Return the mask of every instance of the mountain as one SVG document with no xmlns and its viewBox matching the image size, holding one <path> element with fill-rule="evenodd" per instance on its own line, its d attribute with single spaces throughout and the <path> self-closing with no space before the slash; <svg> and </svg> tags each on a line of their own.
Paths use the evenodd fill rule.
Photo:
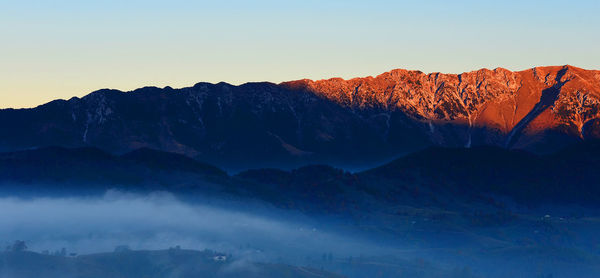
<svg viewBox="0 0 600 278">
<path fill-rule="evenodd" d="M 381 185 L 390 184 L 395 186 L 385 188 L 379 193 L 383 196 L 387 195 L 395 196 L 413 192 L 429 197 L 424 199 L 443 199 L 447 197 L 475 200 L 494 200 L 501 196 L 507 197 L 525 206 L 535 206 L 541 204 L 574 204 L 594 206 L 600 198 L 600 173 L 596 170 L 600 165 L 600 146 L 597 140 L 574 145 L 552 154 L 538 155 L 520 150 L 508 150 L 496 147 L 450 148 L 434 147 L 408 155 L 376 168 L 359 173 L 362 180 L 366 180 L 371 190 L 377 190 Z"/>
<path fill-rule="evenodd" d="M 111 188 L 120 188 L 134 190 L 165 190 L 174 192 L 200 190 L 206 193 L 222 189 L 222 184 L 226 184 L 229 178 L 226 173 L 214 166 L 202 163 L 182 155 L 147 149 L 140 149 L 121 155 L 114 155 L 93 147 L 89 147 L 69 149 L 61 147 L 46 147 L 38 149 L 12 152 L 0 154 L 0 182 L 2 186 L 1 191 L 6 192 L 59 193 L 66 194 L 95 193 Z"/>
<path fill-rule="evenodd" d="M 600 72 L 568 66 L 541 67 L 515 72 L 500 68 L 492 70 L 484 69 L 460 74 L 424 73 L 419 71 L 395 70 L 377 76 L 347 80 L 336 78 L 318 81 L 302 80 L 280 83 L 249 83 L 241 85 L 199 83 L 192 87 L 179 89 L 147 87 L 128 92 L 104 89 L 80 98 L 58 100 L 30 109 L 0 109 L 0 151 L 11 151 L 48 146 L 79 147 L 96 147 L 119 155 L 143 147 L 182 154 L 231 170 L 266 167 L 291 168 L 310 163 L 320 163 L 363 169 L 430 146 L 465 147 L 482 145 L 549 153 L 576 142 L 600 137 Z"/>
<path fill-rule="evenodd" d="M 144 148 L 121 155 L 114 155 L 92 147 L 71 149 L 52 147 L 23 151 L 0 153 L 0 189 L 4 192 L 21 192 L 36 195 L 49 192 L 70 194 L 97 193 L 112 188 L 135 191 L 165 190 L 193 201 L 195 197 L 210 196 L 229 199 L 233 197 L 242 200 L 261 200 L 281 208 L 318 213 L 346 213 L 399 205 L 430 206 L 444 208 L 456 208 L 469 202 L 484 204 L 509 200 L 527 206 L 569 204 L 596 207 L 600 198 L 600 141 L 592 140 L 570 146 L 554 153 L 541 155 L 521 150 L 508 150 L 500 147 L 482 146 L 467 148 L 430 147 L 407 155 L 380 166 L 365 171 L 352 173 L 326 165 L 310 165 L 291 170 L 269 168 L 246 170 L 232 176 L 216 167 L 182 155 Z"/>
<path fill-rule="evenodd" d="M 561 67 L 541 67 L 515 72 L 500 68 L 492 70 L 485 69 L 456 75 L 436 73 L 426 74 L 418 71 L 396 70 L 380 75 L 375 78 L 359 78 L 350 80 L 334 79 L 314 82 L 307 80 L 285 83 L 289 87 L 304 88 L 330 100 L 356 110 L 401 112 L 413 119 L 419 119 L 429 127 L 429 141 L 444 146 L 492 145 L 546 151 L 553 144 L 564 145 L 551 137 L 590 138 L 597 138 L 600 89 L 600 71 L 590 71 L 566 65 Z M 395 126 L 393 114 L 382 115 L 390 121 L 385 130 L 389 136 Z"/>
</svg>

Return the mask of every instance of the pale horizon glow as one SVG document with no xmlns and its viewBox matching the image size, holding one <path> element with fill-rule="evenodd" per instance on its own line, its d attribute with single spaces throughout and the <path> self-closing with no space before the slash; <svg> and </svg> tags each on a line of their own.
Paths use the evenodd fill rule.
<svg viewBox="0 0 600 278">
<path fill-rule="evenodd" d="M 543 1 L 443 1 L 439 0 L 421 1 L 292 0 L 288 1 L 263 0 L 253 1 L 230 0 L 218 1 L 129 1 L 21 0 L 0 0 L 0 58 L 0 108 L 34 107 L 52 100 L 83 96 L 98 89 L 109 88 L 127 91 L 146 86 L 181 88 L 202 82 L 239 84 L 249 82 L 267 81 L 276 83 L 306 78 L 310 79 L 345 78 L 373 76 L 398 68 L 433 72 L 460 73 L 485 68 L 503 67 L 512 70 L 522 70 L 533 67 L 568 64 L 587 69 L 600 69 L 600 38 L 598 34 L 600 1 L 586 0 L 566 2 L 553 0 Z"/>
</svg>

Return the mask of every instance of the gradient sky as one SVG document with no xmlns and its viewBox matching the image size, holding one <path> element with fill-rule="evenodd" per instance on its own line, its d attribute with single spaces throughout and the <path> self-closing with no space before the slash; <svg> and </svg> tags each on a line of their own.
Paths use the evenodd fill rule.
<svg viewBox="0 0 600 278">
<path fill-rule="evenodd" d="M 413 1 L 355 0 L 203 1 L 138 1 L 114 0 L 94 1 L 56 0 L 50 1 L 0 0 L 0 107 L 33 107 L 53 99 L 80 96 L 101 88 L 129 90 L 144 86 L 159 86 L 186 87 L 200 81 L 215 82 L 224 81 L 235 84 L 253 81 L 269 81 L 276 82 L 305 78 L 316 79 L 376 75 L 395 68 L 419 69 L 425 72 L 442 72 L 457 73 L 483 68 L 504 67 L 515 71 L 535 66 L 568 64 L 591 69 L 600 69 L 600 1 Z"/>
</svg>

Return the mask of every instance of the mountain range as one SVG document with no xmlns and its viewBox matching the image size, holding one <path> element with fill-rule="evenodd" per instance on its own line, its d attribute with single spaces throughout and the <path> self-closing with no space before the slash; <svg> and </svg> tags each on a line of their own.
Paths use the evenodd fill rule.
<svg viewBox="0 0 600 278">
<path fill-rule="evenodd" d="M 538 154 L 552 153 L 578 142 L 600 138 L 600 71 L 587 70 L 567 65 L 534 68 L 515 72 L 500 68 L 492 70 L 484 69 L 460 74 L 424 73 L 419 71 L 395 70 L 373 77 L 349 79 L 303 80 L 279 83 L 248 83 L 240 85 L 199 83 L 191 87 L 178 89 L 147 87 L 128 92 L 104 89 L 80 98 L 57 100 L 29 109 L 0 109 L 0 151 L 13 151 L 51 146 L 75 147 L 94 147 L 118 155 L 142 148 L 148 148 L 185 155 L 230 171 L 269 167 L 290 169 L 307 164 L 321 163 L 352 169 L 365 169 L 430 146 L 453 147 L 494 146 L 503 148 L 524 150 Z"/>
<path fill-rule="evenodd" d="M 176 214 L 209 206 L 210 225 L 199 225 L 197 219 L 184 224 L 215 228 L 217 236 L 204 232 L 192 234 L 258 260 L 263 252 L 277 256 L 269 263 L 248 264 L 259 271 L 245 276 L 268 274 L 278 277 L 339 277 L 326 271 L 356 277 L 475 277 L 468 268 L 449 271 L 448 266 L 473 266 L 473 273 L 486 277 L 522 276 L 527 277 L 597 277 L 600 255 L 598 247 L 600 175 L 600 72 L 568 66 L 534 68 L 517 72 L 499 68 L 458 74 L 424 73 L 417 71 L 395 70 L 373 77 L 351 79 L 303 80 L 280 83 L 249 83 L 241 85 L 199 83 L 192 87 L 179 89 L 147 87 L 128 92 L 104 89 L 80 98 L 58 100 L 30 109 L 0 109 L 0 197 L 9 211 L 12 203 L 38 202 L 32 213 L 41 216 L 44 239 L 50 234 L 45 230 L 55 218 L 44 216 L 48 200 L 59 200 L 60 213 L 64 213 L 62 202 L 98 203 L 98 198 L 106 199 L 112 209 L 116 198 L 145 207 L 127 196 L 141 196 L 142 204 L 152 201 L 151 214 L 167 211 L 166 202 L 176 201 Z M 8 276 L 35 277 L 28 266 L 35 264 L 50 275 L 88 271 L 89 277 L 139 275 L 130 268 L 142 263 L 149 276 L 207 273 L 216 277 L 238 277 L 239 272 L 220 272 L 244 260 L 223 263 L 189 249 L 95 254 L 65 257 L 26 252 L 5 252 L 0 254 L 11 268 Z M 257 216 L 248 223 L 271 227 L 264 219 L 300 220 L 278 235 L 330 232 L 351 238 L 339 246 L 362 241 L 379 251 L 363 256 L 364 249 L 331 252 L 321 245 L 331 239 L 324 236 L 317 246 L 296 254 L 286 241 L 274 246 L 261 237 L 280 239 L 269 232 L 238 247 L 240 216 Z M 236 217 L 219 216 L 219 210 L 235 212 Z M 234 224 L 235 229 L 219 228 L 220 221 Z M 135 226 L 153 217 L 136 218 Z M 85 237 L 94 240 L 103 238 L 86 233 Z M 181 263 L 192 259 L 194 268 Z M 24 231 L 34 221 L 25 220 Z M 297 242 L 306 246 L 306 237 Z M 440 262 L 439 268 L 427 263 Z"/>
</svg>

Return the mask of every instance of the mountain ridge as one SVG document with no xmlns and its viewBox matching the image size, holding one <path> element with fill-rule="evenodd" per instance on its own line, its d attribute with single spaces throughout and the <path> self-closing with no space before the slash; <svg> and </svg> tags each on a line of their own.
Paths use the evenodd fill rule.
<svg viewBox="0 0 600 278">
<path fill-rule="evenodd" d="M 66 99 L 56 99 L 31 107 L 25 107 L 17 108 L 11 107 L 1 108 L 0 110 L 28 110 L 35 109 L 53 102 L 58 102 L 75 100 L 79 100 L 91 94 L 113 91 L 115 92 L 134 93 L 139 90 L 150 89 L 173 90 L 178 90 L 205 85 L 222 85 L 234 87 L 257 84 L 277 85 L 287 85 L 304 82 L 313 83 L 340 81 L 348 82 L 353 81 L 358 81 L 370 79 L 376 79 L 396 72 L 415 73 L 426 75 L 450 75 L 458 76 L 488 71 L 502 71 L 516 73 L 522 73 L 538 69 L 561 68 L 572 68 L 580 70 L 592 72 L 600 75 L 600 70 L 586 69 L 568 64 L 560 66 L 553 65 L 549 66 L 538 66 L 521 70 L 517 70 L 513 71 L 503 67 L 497 67 L 492 69 L 484 68 L 458 73 L 432 72 L 426 73 L 420 70 L 414 69 L 410 69 L 396 68 L 374 76 L 372 75 L 347 78 L 339 77 L 334 77 L 318 79 L 303 78 L 299 79 L 279 82 L 263 81 L 252 81 L 241 83 L 237 85 L 224 81 L 220 81 L 215 83 L 200 81 L 191 86 L 176 88 L 168 85 L 164 87 L 155 86 L 151 85 L 142 87 L 127 91 L 114 88 L 103 88 L 95 90 L 81 97 L 76 96 Z"/>
<path fill-rule="evenodd" d="M 236 86 L 222 82 L 214 84 L 203 82 L 182 89 L 146 87 L 127 92 L 108 89 L 97 90 L 81 98 L 54 101 L 31 109 L 0 109 L 0 152 L 55 145 L 70 147 L 94 146 L 115 153 L 123 153 L 143 147 L 184 154 L 232 170 L 277 166 L 287 168 L 308 164 L 321 163 L 361 169 L 430 146 L 465 147 L 487 145 L 529 150 L 538 153 L 548 153 L 573 143 L 600 137 L 600 71 L 583 69 L 567 65 L 535 68 L 514 72 L 502 68 L 477 70 L 460 74 L 424 73 L 420 71 L 396 69 L 373 77 L 346 79 L 336 78 L 313 81 L 306 79 L 279 83 L 255 82 Z"/>
<path fill-rule="evenodd" d="M 390 202 L 395 205 L 413 203 L 418 204 L 429 203 L 444 207 L 456 206 L 462 200 L 484 200 L 503 195 L 523 205 L 535 206 L 542 204 L 574 204 L 597 207 L 597 200 L 600 196 L 600 175 L 597 170 L 600 160 L 600 141 L 595 140 L 570 146 L 551 154 L 538 155 L 522 150 L 510 150 L 493 146 L 480 146 L 467 149 L 463 148 L 431 147 L 405 156 L 365 171 L 350 172 L 327 165 L 309 165 L 290 170 L 269 168 L 248 170 L 235 174 L 228 174 L 215 167 L 178 154 L 148 149 L 139 149 L 123 155 L 113 155 L 93 147 L 70 149 L 59 147 L 47 147 L 34 150 L 0 153 L 0 184 L 22 191 L 37 188 L 30 192 L 61 190 L 67 189 L 70 194 L 114 188 L 134 191 L 163 190 L 184 195 L 188 198 L 210 194 L 221 196 L 225 194 L 261 199 L 285 208 L 300 208 L 308 210 L 341 212 L 371 198 L 383 203 Z"/>
</svg>

